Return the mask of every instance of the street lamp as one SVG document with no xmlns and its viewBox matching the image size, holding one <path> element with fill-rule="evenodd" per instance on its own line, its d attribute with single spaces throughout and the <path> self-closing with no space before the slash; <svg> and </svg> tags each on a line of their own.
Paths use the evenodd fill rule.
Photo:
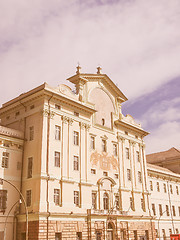
<svg viewBox="0 0 180 240">
<path fill-rule="evenodd" d="M 0 181 L 3 182 L 3 181 L 9 184 L 15 189 L 17 189 L 15 190 L 19 193 L 22 200 L 23 201 L 26 213 L 26 240 L 28 240 L 28 212 L 26 202 L 23 195 L 22 194 L 18 188 L 13 184 L 9 181 L 5 179 L 1 178 L 0 177 Z M 11 207 L 10 211 L 12 209 Z M 14 205 L 13 206 L 14 208 Z"/>
</svg>

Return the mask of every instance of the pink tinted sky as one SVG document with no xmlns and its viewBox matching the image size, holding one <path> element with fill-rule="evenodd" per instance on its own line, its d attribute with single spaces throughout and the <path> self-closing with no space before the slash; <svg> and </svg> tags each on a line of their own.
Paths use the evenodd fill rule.
<svg viewBox="0 0 180 240">
<path fill-rule="evenodd" d="M 128 0 L 67 0 L 35 0 L 29 1 L 17 0 L 0 1 L 0 79 L 1 83 L 0 94 L 0 104 L 45 82 L 53 86 L 64 83 L 66 78 L 74 74 L 77 62 L 81 63 L 83 72 L 95 72 L 98 64 L 102 66 L 105 73 L 113 80 L 129 99 L 129 103 L 123 107 L 123 111 L 131 113 L 140 121 L 145 129 L 152 133 L 147 139 L 147 152 L 152 152 L 165 150 L 173 146 L 180 148 L 180 87 L 179 83 L 180 79 L 180 0 L 174 0 Z"/>
</svg>

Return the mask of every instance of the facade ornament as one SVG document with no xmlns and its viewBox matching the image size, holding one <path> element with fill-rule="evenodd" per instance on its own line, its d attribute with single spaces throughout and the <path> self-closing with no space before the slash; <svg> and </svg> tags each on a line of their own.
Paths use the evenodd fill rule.
<svg viewBox="0 0 180 240">
<path fill-rule="evenodd" d="M 62 122 L 66 124 L 67 124 L 68 120 L 68 117 L 63 115 L 62 117 L 61 115 Z"/>
<path fill-rule="evenodd" d="M 49 113 L 49 110 L 47 109 L 43 109 L 42 112 L 45 117 L 48 117 Z"/>
<path fill-rule="evenodd" d="M 51 111 L 49 111 L 49 115 L 52 120 L 54 118 L 55 112 Z"/>
<path fill-rule="evenodd" d="M 91 126 L 90 124 L 86 124 L 86 129 L 88 132 Z"/>
<path fill-rule="evenodd" d="M 84 129 L 86 127 L 86 123 L 82 122 L 79 122 L 79 125 L 81 129 Z"/>
<path fill-rule="evenodd" d="M 99 65 L 97 68 L 97 74 L 101 74 L 101 71 L 102 69 Z"/>
<path fill-rule="evenodd" d="M 78 62 L 78 66 L 75 68 L 77 69 L 76 74 L 80 74 L 81 67 L 79 63 Z"/>
<path fill-rule="evenodd" d="M 69 125 L 73 126 L 72 125 L 74 120 L 72 118 L 68 118 L 68 121 Z"/>
<path fill-rule="evenodd" d="M 118 133 L 117 134 L 117 139 L 120 143 L 120 141 L 125 142 L 125 138 Z"/>
</svg>

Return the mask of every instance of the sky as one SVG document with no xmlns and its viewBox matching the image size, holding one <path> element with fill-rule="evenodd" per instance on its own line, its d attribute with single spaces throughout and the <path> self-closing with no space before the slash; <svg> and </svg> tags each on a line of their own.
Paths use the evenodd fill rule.
<svg viewBox="0 0 180 240">
<path fill-rule="evenodd" d="M 180 29 L 180 0 L 174 0 L 91 0 L 33 0 L 29 1 L 19 0 L 0 1 L 0 84 L 0 105 L 18 95 L 46 82 L 53 87 L 66 82 L 67 78 L 75 74 L 78 61 L 82 68 L 82 72 L 95 73 L 98 65 L 102 66 L 102 73 L 106 73 L 130 100 L 122 106 L 124 114 L 130 113 L 137 121 L 141 123 L 143 128 L 151 134 L 145 140 L 147 153 L 166 150 L 172 147 L 180 148 Z"/>
</svg>

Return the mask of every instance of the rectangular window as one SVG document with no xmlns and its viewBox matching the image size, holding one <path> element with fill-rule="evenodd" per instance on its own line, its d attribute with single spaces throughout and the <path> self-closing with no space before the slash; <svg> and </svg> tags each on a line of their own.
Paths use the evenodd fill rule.
<svg viewBox="0 0 180 240">
<path fill-rule="evenodd" d="M 156 214 L 155 204 L 153 202 L 152 206 L 152 210 L 154 217 Z"/>
<path fill-rule="evenodd" d="M 173 234 L 172 233 L 172 229 L 169 229 L 169 235 Z"/>
<path fill-rule="evenodd" d="M 173 189 L 171 184 L 170 187 L 170 193 L 173 194 Z"/>
<path fill-rule="evenodd" d="M 179 213 L 179 217 L 180 215 L 180 207 L 178 207 Z"/>
<path fill-rule="evenodd" d="M 142 175 L 140 171 L 138 171 L 138 179 L 139 183 L 142 183 Z"/>
<path fill-rule="evenodd" d="M 55 104 L 55 109 L 56 109 L 60 110 L 61 108 L 61 106 L 57 104 Z"/>
<path fill-rule="evenodd" d="M 136 151 L 136 156 L 137 162 L 140 162 L 140 156 L 139 151 Z"/>
<path fill-rule="evenodd" d="M 95 148 L 95 138 L 96 137 L 92 136 L 90 138 L 90 146 L 91 150 L 94 150 Z"/>
<path fill-rule="evenodd" d="M 162 229 L 163 240 L 164 239 L 166 239 L 165 229 Z"/>
<path fill-rule="evenodd" d="M 19 110 L 18 112 L 15 113 L 15 116 L 19 116 L 20 114 Z"/>
<path fill-rule="evenodd" d="M 96 240 L 102 240 L 102 231 L 100 230 L 96 230 Z"/>
<path fill-rule="evenodd" d="M 176 186 L 176 192 L 178 196 L 179 194 L 179 188 L 180 187 Z"/>
<path fill-rule="evenodd" d="M 93 209 L 97 209 L 97 192 L 92 192 L 92 205 Z"/>
<path fill-rule="evenodd" d="M 78 156 L 74 156 L 74 170 L 79 171 L 79 157 Z"/>
<path fill-rule="evenodd" d="M 134 207 L 133 206 L 134 204 L 133 203 L 133 199 L 134 198 L 130 197 L 130 207 L 133 211 Z"/>
<path fill-rule="evenodd" d="M 150 183 L 150 190 L 153 191 L 153 184 L 151 180 Z"/>
<path fill-rule="evenodd" d="M 7 207 L 7 190 L 2 190 L 1 188 L 0 193 L 0 212 L 3 212 L 4 213 Z"/>
<path fill-rule="evenodd" d="M 117 156 L 117 144 L 113 144 L 113 155 L 116 156 Z"/>
<path fill-rule="evenodd" d="M 27 178 L 32 178 L 32 174 L 33 164 L 33 158 L 31 157 L 29 158 L 28 159 L 28 165 Z"/>
<path fill-rule="evenodd" d="M 102 139 L 102 152 L 106 152 L 107 150 L 107 141 L 104 139 Z"/>
<path fill-rule="evenodd" d="M 134 240 L 138 240 L 137 230 L 135 230 L 133 231 L 134 235 Z"/>
<path fill-rule="evenodd" d="M 2 155 L 2 166 L 1 164 L 2 168 L 8 168 L 9 162 L 9 153 L 7 152 L 3 152 Z"/>
<path fill-rule="evenodd" d="M 74 132 L 74 145 L 78 146 L 79 144 L 79 132 L 75 131 Z"/>
<path fill-rule="evenodd" d="M 60 152 L 55 151 L 54 156 L 54 166 L 56 167 L 60 167 Z"/>
<path fill-rule="evenodd" d="M 79 206 L 79 191 L 74 191 L 74 204 L 77 206 Z"/>
<path fill-rule="evenodd" d="M 29 127 L 29 141 L 35 140 L 34 139 L 34 126 L 30 126 L 32 127 Z"/>
<path fill-rule="evenodd" d="M 54 189 L 54 201 L 55 205 L 59 205 L 60 203 L 60 189 Z"/>
<path fill-rule="evenodd" d="M 103 172 L 103 176 L 108 176 L 108 172 L 104 171 Z"/>
<path fill-rule="evenodd" d="M 157 182 L 157 191 L 160 192 L 160 189 L 159 182 Z"/>
<path fill-rule="evenodd" d="M 91 169 L 91 174 L 95 175 L 96 174 L 96 170 L 95 169 Z"/>
<path fill-rule="evenodd" d="M 131 170 L 129 169 L 127 169 L 127 177 L 128 181 L 131 181 Z"/>
<path fill-rule="evenodd" d="M 74 116 L 75 116 L 79 117 L 79 113 L 78 112 L 74 112 Z"/>
<path fill-rule="evenodd" d="M 60 140 L 61 138 L 61 127 L 57 125 L 55 125 L 55 140 Z"/>
<path fill-rule="evenodd" d="M 163 184 L 164 192 L 165 194 L 167 191 L 166 187 L 166 183 Z"/>
<path fill-rule="evenodd" d="M 76 236 L 76 240 L 82 240 L 82 232 L 77 232 Z"/>
<path fill-rule="evenodd" d="M 175 230 L 176 235 L 177 234 L 179 233 L 178 228 L 175 229 Z"/>
<path fill-rule="evenodd" d="M 55 233 L 55 240 L 62 240 L 62 233 L 61 232 L 59 233 Z"/>
<path fill-rule="evenodd" d="M 166 207 L 166 212 L 167 216 L 170 216 L 169 210 L 169 206 L 167 204 Z"/>
<path fill-rule="evenodd" d="M 141 198 L 141 207 L 144 212 L 145 210 L 145 205 L 144 198 Z"/>
<path fill-rule="evenodd" d="M 116 194 L 115 197 L 115 207 L 118 211 L 119 209 L 119 205 L 120 199 L 119 198 L 119 194 Z"/>
<path fill-rule="evenodd" d="M 127 159 L 129 159 L 129 148 L 125 148 L 126 158 Z"/>
<path fill-rule="evenodd" d="M 159 204 L 159 215 L 162 216 L 162 206 L 163 205 Z"/>
<path fill-rule="evenodd" d="M 145 239 L 148 240 L 149 240 L 149 231 L 147 230 L 145 230 Z"/>
<path fill-rule="evenodd" d="M 27 190 L 26 193 L 26 201 L 27 207 L 30 207 L 31 205 L 31 190 Z"/>
<path fill-rule="evenodd" d="M 32 105 L 30 107 L 31 110 L 35 108 L 34 107 L 36 106 Z"/>
<path fill-rule="evenodd" d="M 176 216 L 175 207 L 176 206 L 172 206 L 173 217 L 174 216 Z"/>
</svg>

